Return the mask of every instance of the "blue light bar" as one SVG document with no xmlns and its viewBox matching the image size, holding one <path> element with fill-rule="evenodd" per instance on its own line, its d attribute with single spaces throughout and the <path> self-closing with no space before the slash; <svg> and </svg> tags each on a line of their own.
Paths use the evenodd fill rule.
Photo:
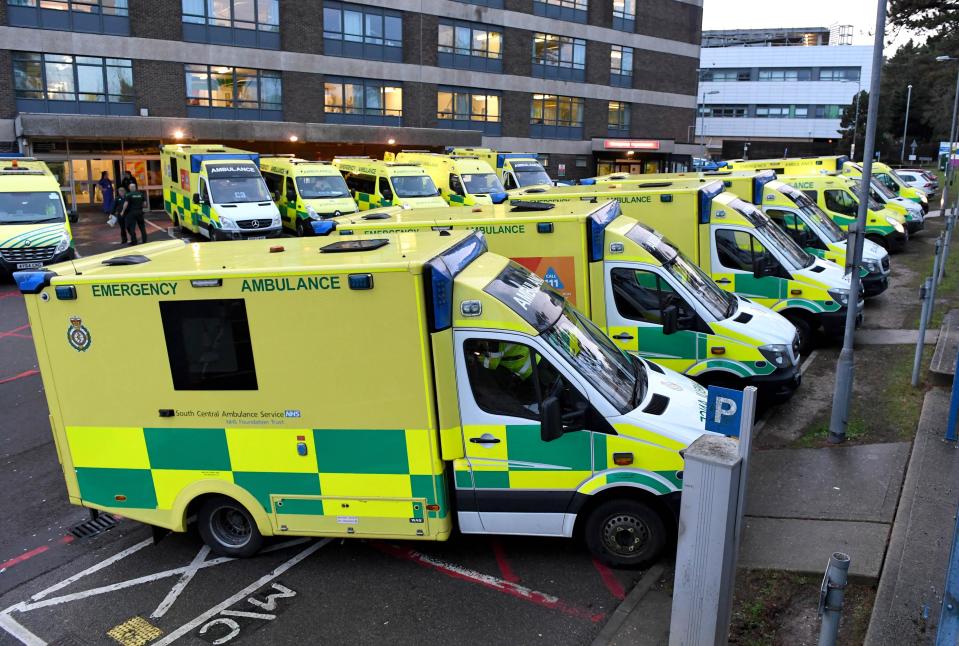
<svg viewBox="0 0 959 646">
<path fill-rule="evenodd" d="M 838 157 L 836 161 L 837 166 L 836 170 L 841 171 L 846 162 L 847 163 L 851 161 L 848 156 L 842 156 Z"/>
<path fill-rule="evenodd" d="M 611 201 L 591 213 L 587 220 L 587 239 L 590 262 L 597 262 L 603 260 L 605 228 L 614 220 L 621 215 L 621 207 L 618 201 Z"/>
<path fill-rule="evenodd" d="M 451 327 L 453 314 L 453 284 L 455 276 L 461 272 L 475 259 L 489 250 L 482 232 L 477 231 L 456 245 L 430 261 L 424 266 L 424 276 L 426 292 L 428 321 L 430 332 L 439 332 Z"/>
<path fill-rule="evenodd" d="M 505 192 L 496 192 L 494 193 L 490 193 L 490 197 L 493 204 L 500 204 L 507 200 L 508 194 Z"/>
<path fill-rule="evenodd" d="M 753 204 L 760 205 L 763 203 L 763 194 L 765 185 L 770 182 L 776 180 L 776 172 L 770 169 L 758 172 L 753 179 L 753 191 L 752 200 Z"/>
<path fill-rule="evenodd" d="M 698 220 L 700 224 L 706 224 L 710 222 L 711 216 L 711 208 L 712 200 L 718 195 L 724 192 L 725 188 L 722 181 L 717 181 L 703 186 L 699 189 Z"/>
<path fill-rule="evenodd" d="M 585 178 L 579 180 L 579 184 L 582 185 L 587 185 L 587 186 L 596 184 L 596 180 L 593 178 Z"/>
<path fill-rule="evenodd" d="M 13 277 L 22 294 L 38 294 L 42 289 L 50 284 L 50 280 L 57 275 L 56 272 L 39 270 L 40 271 L 19 271 L 13 273 Z"/>
<path fill-rule="evenodd" d="M 324 236 L 329 234 L 336 229 L 336 222 L 328 220 L 322 220 L 318 221 L 311 221 L 311 224 L 314 235 L 320 235 Z"/>
<path fill-rule="evenodd" d="M 200 172 L 203 161 L 235 161 L 248 160 L 254 162 L 259 167 L 259 153 L 208 153 L 204 154 L 191 154 L 191 172 L 196 173 Z"/>
</svg>

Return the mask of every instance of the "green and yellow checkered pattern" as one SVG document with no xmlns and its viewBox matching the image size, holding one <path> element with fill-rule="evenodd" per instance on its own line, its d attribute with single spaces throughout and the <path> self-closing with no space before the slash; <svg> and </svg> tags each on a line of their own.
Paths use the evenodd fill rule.
<svg viewBox="0 0 959 646">
<path fill-rule="evenodd" d="M 354 198 L 360 211 L 376 208 L 384 207 L 393 205 L 393 201 L 383 199 L 378 195 L 359 192 L 354 192 Z"/>
<path fill-rule="evenodd" d="M 202 205 L 198 208 L 194 207 L 191 196 L 164 188 L 164 209 L 173 222 L 175 213 L 179 219 L 180 224 L 196 231 L 202 222 L 210 223 L 212 212 L 209 205 Z"/>
</svg>

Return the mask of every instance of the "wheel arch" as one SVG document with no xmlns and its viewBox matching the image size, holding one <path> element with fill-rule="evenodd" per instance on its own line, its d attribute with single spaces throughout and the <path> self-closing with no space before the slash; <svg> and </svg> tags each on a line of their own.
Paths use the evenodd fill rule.
<svg viewBox="0 0 959 646">
<path fill-rule="evenodd" d="M 675 531 L 677 527 L 678 515 L 678 506 L 674 512 L 667 497 L 680 495 L 678 491 L 670 494 L 662 494 L 655 491 L 651 488 L 638 483 L 623 483 L 609 484 L 585 496 L 575 512 L 576 516 L 573 532 L 574 537 L 581 538 L 587 520 L 592 512 L 605 502 L 616 499 L 626 499 L 641 502 L 647 505 L 659 515 L 667 528 L 671 531 Z"/>
<path fill-rule="evenodd" d="M 214 496 L 221 495 L 232 499 L 243 506 L 253 518 L 261 534 L 265 536 L 273 535 L 273 528 L 268 515 L 258 500 L 246 490 L 229 481 L 221 480 L 202 480 L 191 483 L 182 489 L 175 500 L 171 514 L 172 518 L 176 519 L 177 526 L 172 528 L 176 531 L 185 531 L 188 518 L 194 514 L 204 501 Z"/>
</svg>

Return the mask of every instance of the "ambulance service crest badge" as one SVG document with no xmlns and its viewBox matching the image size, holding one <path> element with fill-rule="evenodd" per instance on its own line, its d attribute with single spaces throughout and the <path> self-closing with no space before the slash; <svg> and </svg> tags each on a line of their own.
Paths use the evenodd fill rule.
<svg viewBox="0 0 959 646">
<path fill-rule="evenodd" d="M 92 342 L 92 338 L 88 329 L 82 323 L 80 316 L 70 316 L 70 325 L 67 331 L 67 336 L 69 344 L 78 352 L 84 352 L 89 348 Z"/>
</svg>

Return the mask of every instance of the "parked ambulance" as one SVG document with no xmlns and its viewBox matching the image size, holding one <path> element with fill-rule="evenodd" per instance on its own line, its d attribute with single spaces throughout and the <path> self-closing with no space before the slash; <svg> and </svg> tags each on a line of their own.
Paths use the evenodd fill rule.
<svg viewBox="0 0 959 646">
<path fill-rule="evenodd" d="M 924 213 L 920 205 L 910 200 L 897 196 L 874 177 L 870 183 L 870 199 L 877 204 L 902 216 L 907 233 L 911 235 L 924 228 Z M 860 195 L 861 176 L 857 177 L 842 175 L 848 183 L 852 191 L 858 196 Z"/>
<path fill-rule="evenodd" d="M 248 556 L 259 550 L 265 536 L 329 536 L 345 538 L 447 540 L 455 522 L 462 533 L 582 537 L 596 557 L 616 566 L 641 566 L 659 557 L 674 528 L 684 469 L 682 451 L 705 432 L 706 391 L 693 381 L 619 350 L 597 327 L 529 269 L 488 251 L 481 232 L 444 232 L 335 240 L 310 238 L 211 245 L 167 241 L 138 246 L 136 256 L 120 251 L 15 275 L 27 305 L 57 448 L 71 502 L 180 532 L 194 515 L 202 539 L 219 555 Z M 310 332 L 310 341 L 290 350 L 290 321 Z M 138 357 L 130 363 L 129 321 L 137 321 Z M 105 406 L 103 384 L 110 383 L 110 406 Z"/>
<path fill-rule="evenodd" d="M 910 186 L 903 181 L 890 166 L 880 162 L 872 162 L 872 177 L 884 186 L 891 192 L 899 197 L 920 205 L 924 213 L 928 212 L 928 197 L 924 190 Z M 849 162 L 842 167 L 842 172 L 852 177 L 862 177 L 862 164 Z"/>
<path fill-rule="evenodd" d="M 507 194 L 491 165 L 475 156 L 448 155 L 423 151 L 403 151 L 395 155 L 386 152 L 385 159 L 399 162 L 419 164 L 429 173 L 440 190 L 440 194 L 451 205 L 456 206 L 496 204 L 506 201 Z"/>
<path fill-rule="evenodd" d="M 343 177 L 330 162 L 304 160 L 290 155 L 260 156 L 260 169 L 269 190 L 280 211 L 284 227 L 299 236 L 312 234 L 311 221 L 357 212 L 358 208 Z"/>
<path fill-rule="evenodd" d="M 532 189 L 511 193 L 510 201 L 529 200 L 552 202 L 595 199 L 599 203 L 611 198 L 619 201 L 625 214 L 661 233 L 704 270 L 723 289 L 736 293 L 782 314 L 798 329 L 802 354 L 811 350 L 813 333 L 821 327 L 829 337 L 842 335 L 849 294 L 849 280 L 842 267 L 807 253 L 755 206 L 725 191 L 721 181 L 700 186 L 658 181 L 653 187 L 631 189 L 618 187 L 615 183 L 587 186 L 558 187 L 546 190 Z"/>
<path fill-rule="evenodd" d="M 365 210 L 389 206 L 407 206 L 411 208 L 446 206 L 446 201 L 440 196 L 440 192 L 425 169 L 415 164 L 376 160 L 366 157 L 335 157 L 331 163 L 341 173 L 360 210 Z"/>
<path fill-rule="evenodd" d="M 555 184 L 554 180 L 550 177 L 535 154 L 520 152 L 497 152 L 487 148 L 475 148 L 469 147 L 455 148 L 451 147 L 446 150 L 449 155 L 474 156 L 490 165 L 495 170 L 501 181 L 505 190 L 535 186 L 551 186 Z"/>
<path fill-rule="evenodd" d="M 73 213 L 68 217 L 57 179 L 43 161 L 26 157 L 0 157 L 0 270 L 8 274 L 18 270 L 35 269 L 51 263 L 61 262 L 76 257 L 69 220 L 74 219 Z"/>
<path fill-rule="evenodd" d="M 638 354 L 704 383 L 758 387 L 765 401 L 787 399 L 800 384 L 797 331 L 785 318 L 763 307 L 722 290 L 697 266 L 660 235 L 624 214 L 615 200 L 602 203 L 577 201 L 552 204 L 514 202 L 510 205 L 491 205 L 483 207 L 409 210 L 392 209 L 384 213 L 337 217 L 331 236 L 339 239 L 397 231 L 482 230 L 492 251 L 508 257 L 545 278 L 546 282 L 609 334 L 621 349 Z"/>
<path fill-rule="evenodd" d="M 847 231 L 852 224 L 856 222 L 860 200 L 850 181 L 842 176 L 833 174 L 812 176 L 784 176 L 779 179 L 785 183 L 801 191 L 822 210 L 841 228 Z M 901 251 L 905 248 L 908 237 L 904 216 L 887 208 L 870 198 L 867 205 L 865 237 L 891 252 Z"/>
<path fill-rule="evenodd" d="M 848 156 L 836 155 L 834 156 L 826 156 L 799 158 L 780 158 L 749 160 L 740 159 L 727 161 L 723 170 L 730 171 L 761 170 L 773 170 L 779 175 L 814 175 L 843 172 L 845 164 L 850 161 Z"/>
<path fill-rule="evenodd" d="M 161 162 L 163 177 L 164 208 L 175 227 L 195 233 L 212 240 L 232 240 L 274 237 L 282 234 L 282 224 L 279 211 L 260 172 L 259 154 L 211 144 L 193 145 L 176 144 L 161 146 Z"/>
</svg>

